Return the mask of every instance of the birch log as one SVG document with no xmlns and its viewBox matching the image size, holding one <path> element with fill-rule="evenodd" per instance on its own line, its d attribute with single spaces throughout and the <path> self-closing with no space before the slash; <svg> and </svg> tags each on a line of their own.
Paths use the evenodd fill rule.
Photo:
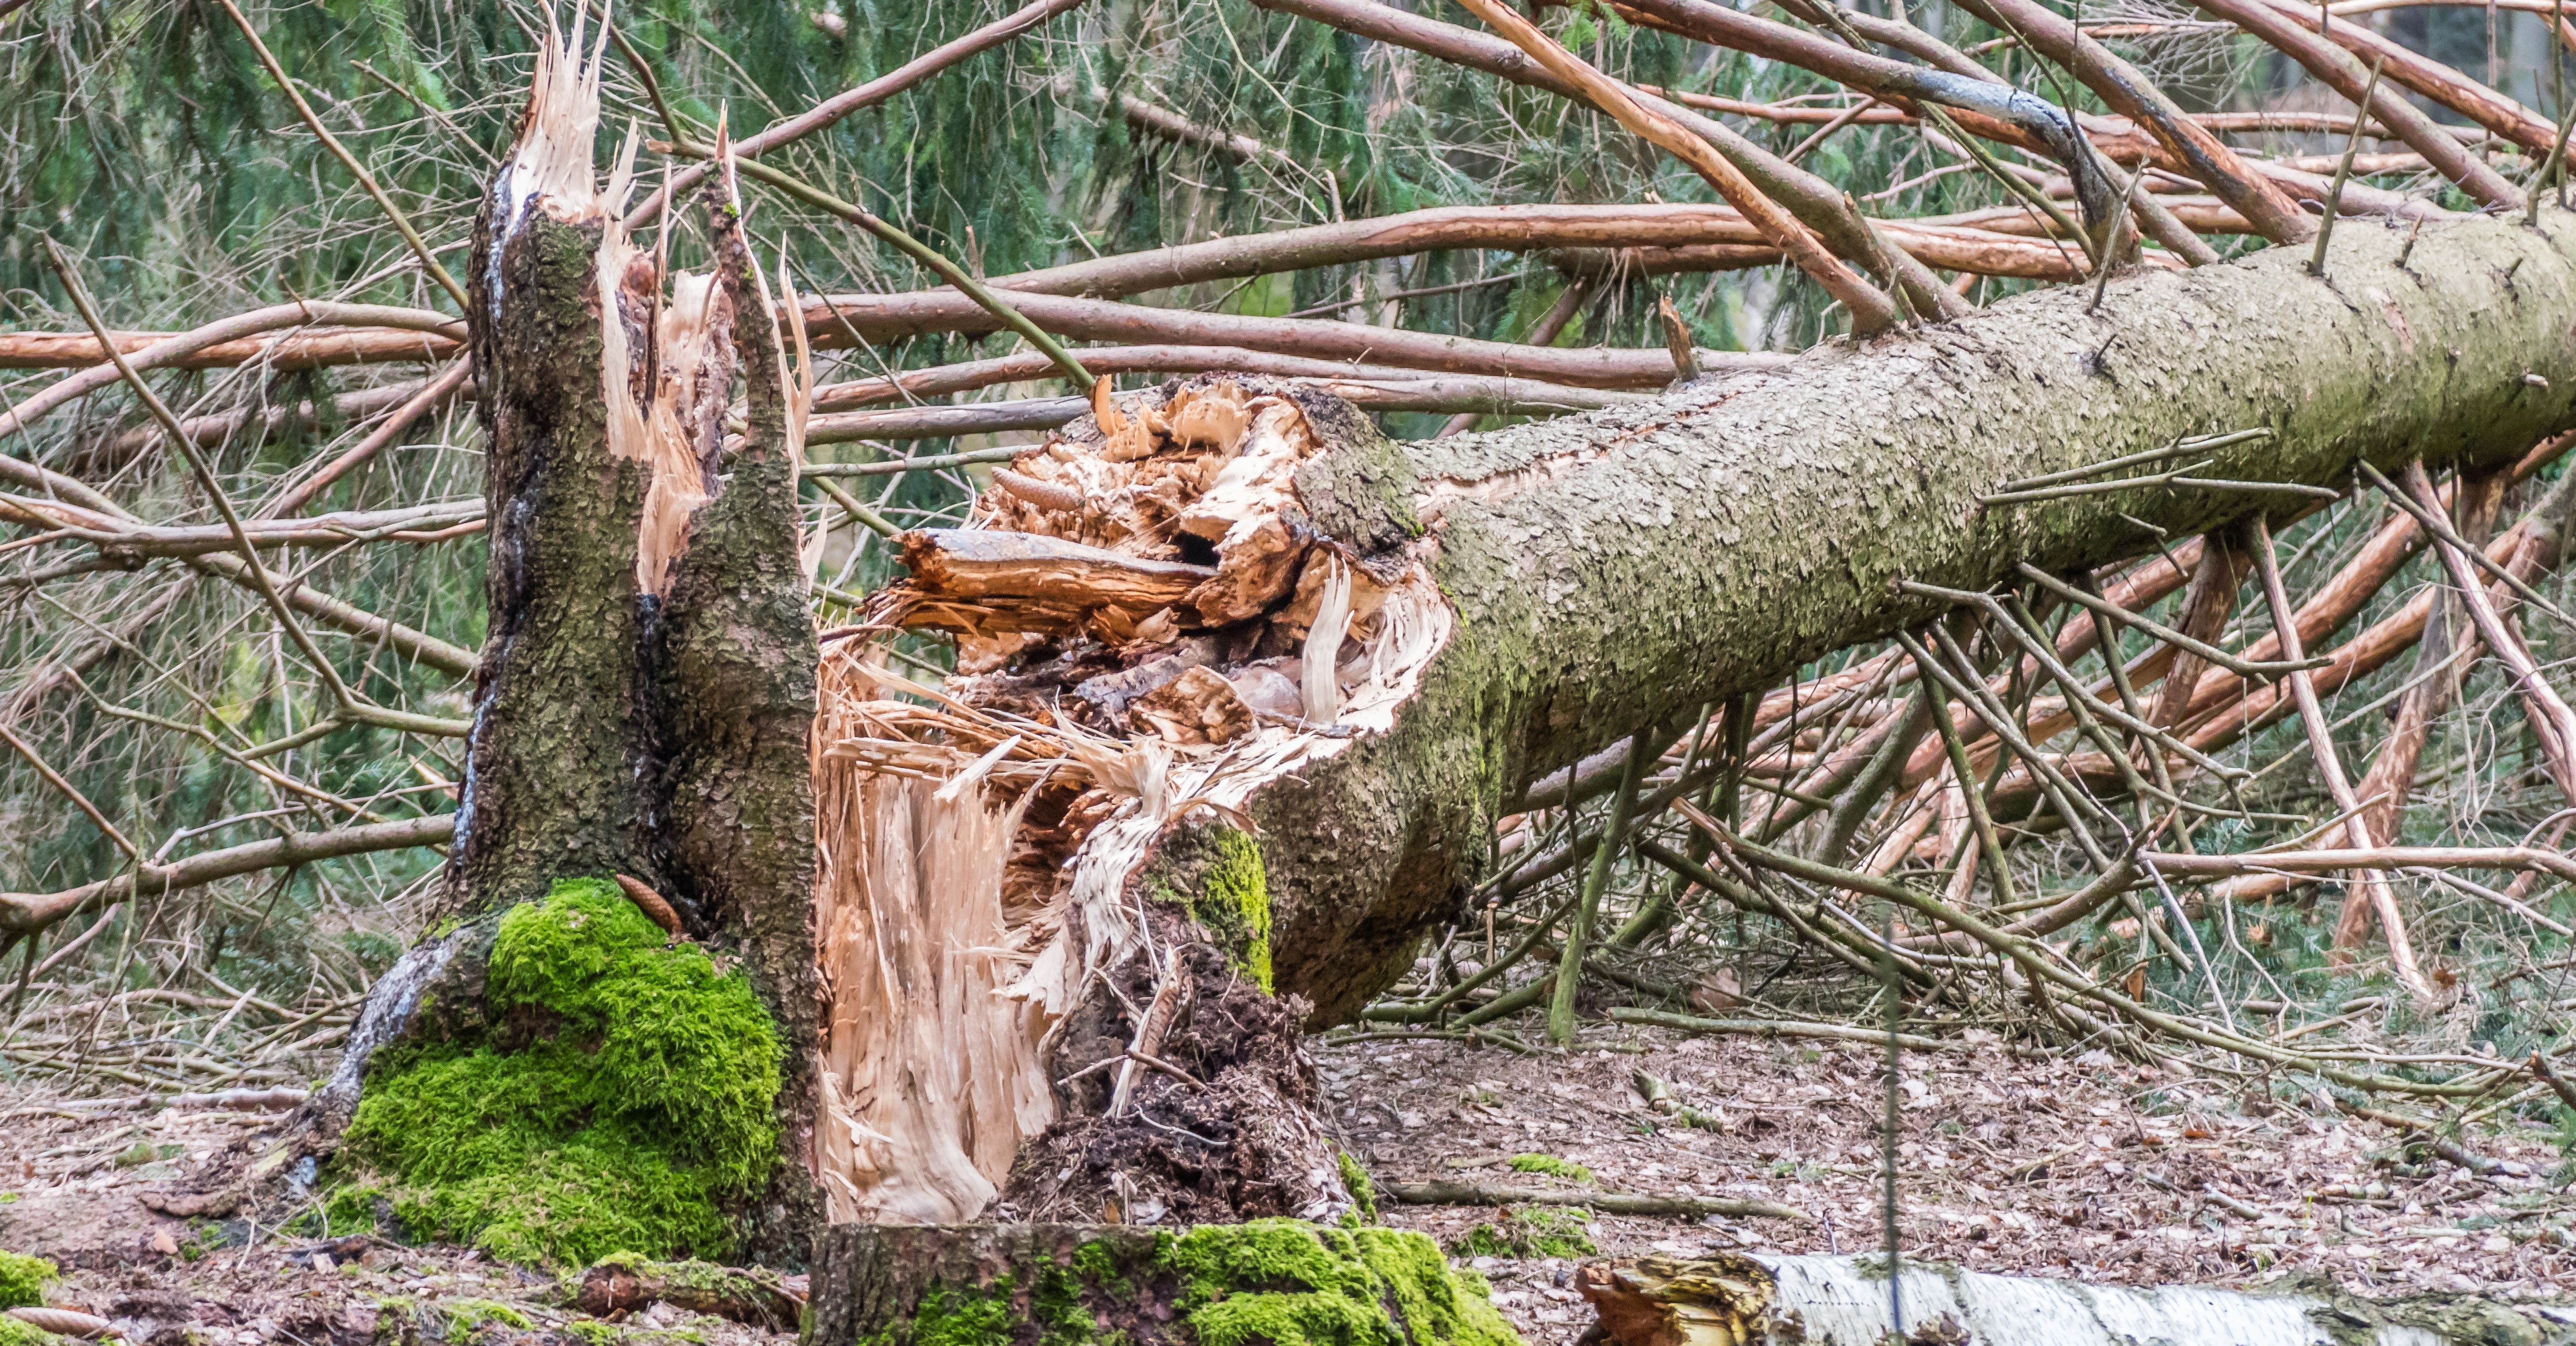
<svg viewBox="0 0 2576 1346">
<path fill-rule="evenodd" d="M 2510 1305 L 2473 1296 L 2430 1296 L 2382 1305 L 2345 1296 L 2243 1292 L 2189 1285 L 2121 1286 L 1979 1273 L 1946 1263 L 1902 1262 L 1895 1295 L 1907 1346 L 2129 1346 L 2428 1346 L 2559 1343 L 2576 1340 L 2576 1313 L 2562 1308 Z M 1600 1328 L 1619 1346 L 1881 1346 L 1890 1339 L 1891 1294 L 1883 1256 L 1723 1255 L 1702 1259 L 1641 1258 L 1582 1267 L 1578 1286 L 1600 1315 Z"/>
</svg>

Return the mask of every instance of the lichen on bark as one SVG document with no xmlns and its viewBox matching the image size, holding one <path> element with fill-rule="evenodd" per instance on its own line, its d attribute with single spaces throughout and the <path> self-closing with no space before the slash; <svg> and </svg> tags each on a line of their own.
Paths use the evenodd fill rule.
<svg viewBox="0 0 2576 1346">
<path fill-rule="evenodd" d="M 1268 886 L 1260 844 L 1251 835 L 1220 823 L 1202 828 L 1181 828 L 1168 837 L 1152 864 L 1154 873 L 1148 884 L 1158 895 L 1185 908 L 1202 936 L 1226 952 L 1230 964 L 1268 994 L 1275 993 L 1271 937 L 1272 917 Z"/>
</svg>

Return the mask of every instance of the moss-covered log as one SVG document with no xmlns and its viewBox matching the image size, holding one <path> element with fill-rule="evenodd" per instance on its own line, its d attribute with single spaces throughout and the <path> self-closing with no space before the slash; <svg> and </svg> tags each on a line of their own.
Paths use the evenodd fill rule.
<svg viewBox="0 0 2576 1346">
<path fill-rule="evenodd" d="M 726 1267 L 701 1261 L 661 1262 L 621 1253 L 600 1260 L 584 1272 L 574 1294 L 574 1303 L 583 1313 L 600 1318 L 638 1311 L 659 1300 L 688 1311 L 718 1316 L 773 1332 L 797 1331 L 806 1295 L 801 1287 L 791 1287 L 777 1272 L 761 1268 Z"/>
<path fill-rule="evenodd" d="M 1177 1231 L 1099 1225 L 837 1226 L 818 1243 L 807 1346 L 1070 1346 L 1119 1340 L 1139 1346 L 1350 1346 L 1399 1342 L 1417 1346 L 1510 1346 L 1518 1340 L 1488 1301 L 1488 1288 L 1474 1271 L 1453 1271 L 1428 1235 L 1369 1226 L 1335 1227 L 1274 1219 Z"/>
</svg>

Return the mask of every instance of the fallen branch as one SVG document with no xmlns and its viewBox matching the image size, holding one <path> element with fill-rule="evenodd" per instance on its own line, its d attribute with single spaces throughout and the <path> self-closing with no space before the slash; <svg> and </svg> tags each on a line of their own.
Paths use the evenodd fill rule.
<svg viewBox="0 0 2576 1346">
<path fill-rule="evenodd" d="M 1709 1019 L 1674 1013 L 1627 1007 L 1611 1007 L 1607 1013 L 1613 1022 L 1664 1027 L 1687 1033 L 1783 1039 L 1814 1039 L 1840 1041 L 1883 1047 L 1892 1039 L 1905 1050 L 1938 1052 L 1964 1050 L 1967 1044 L 1948 1040 L 1837 1024 L 1776 1020 Z"/>
<path fill-rule="evenodd" d="M 281 373 L 352 364 L 443 362 L 464 354 L 463 322 L 433 313 L 436 324 L 410 324 L 374 318 L 365 326 L 322 326 L 281 338 L 226 340 L 195 347 L 188 353 L 162 362 L 160 367 L 187 369 L 229 368 L 256 363 Z M 85 332 L 22 332 L 0 334 L 0 369 L 96 368 L 105 360 L 104 350 L 94 336 Z M 138 354 L 191 333 L 119 332 L 113 337 L 118 350 Z M 310 320 L 300 319 L 276 326 L 299 326 Z M 113 372 L 97 386 L 117 381 Z"/>
<path fill-rule="evenodd" d="M 1300 378 L 1296 382 L 1335 394 L 1365 410 L 1549 416 L 1647 401 L 1646 394 L 1561 385 L 1526 379 L 1464 376 L 1403 378 L 1402 371 L 1391 371 L 1397 378 Z M 1020 430 L 1056 429 L 1094 411 L 1088 397 L 1066 396 L 944 406 L 923 406 L 817 415 L 808 422 L 806 444 L 817 445 L 873 440 L 908 441 Z"/>
<path fill-rule="evenodd" d="M 124 901 L 137 894 L 156 895 L 190 888 L 249 873 L 359 854 L 445 844 L 452 838 L 455 822 L 453 815 L 430 815 L 323 832 L 290 834 L 196 855 L 172 863 L 143 865 L 139 871 L 48 894 L 0 893 L 0 934 L 33 934 L 69 917 Z"/>
<path fill-rule="evenodd" d="M 2397 1129 L 2413 1140 L 2423 1144 L 2437 1156 L 2459 1167 L 2482 1176 L 2491 1175 L 2501 1170 L 2501 1161 L 2477 1154 L 2438 1133 L 2434 1125 L 2423 1120 L 2365 1105 L 2355 1104 L 2337 1097 L 2333 1101 L 2337 1109 L 2347 1115 L 2376 1122 Z"/>
<path fill-rule="evenodd" d="M 583 1273 L 573 1301 L 582 1313 L 598 1318 L 638 1310 L 657 1300 L 688 1311 L 713 1315 L 770 1332 L 794 1331 L 806 1296 L 779 1273 L 765 1268 L 726 1267 L 699 1261 L 658 1262 L 620 1253 L 598 1262 Z"/>
<path fill-rule="evenodd" d="M 2235 854 L 2184 854 L 2164 852 L 2140 852 L 2140 861 L 2170 876 L 2215 877 L 2268 872 L 2308 874 L 2347 870 L 2490 868 L 2543 872 L 2576 882 L 2576 859 L 2534 847 L 2497 848 L 2378 846 L 2365 849 L 2333 849 Z"/>
<path fill-rule="evenodd" d="M 1420 1183 L 1380 1182 L 1377 1191 L 1405 1204 L 1502 1206 L 1541 1205 L 1581 1207 L 1618 1215 L 1788 1219 L 1803 1222 L 1813 1220 L 1808 1214 L 1778 1203 L 1756 1199 L 1714 1198 L 1550 1190 L 1472 1184 L 1443 1180 Z"/>
</svg>

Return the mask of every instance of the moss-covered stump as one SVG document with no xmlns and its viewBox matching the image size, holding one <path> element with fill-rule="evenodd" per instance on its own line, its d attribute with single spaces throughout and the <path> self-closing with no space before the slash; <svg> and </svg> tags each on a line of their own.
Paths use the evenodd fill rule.
<svg viewBox="0 0 2576 1346">
<path fill-rule="evenodd" d="M 1166 1346 L 1518 1346 L 1518 1338 L 1489 1303 L 1487 1285 L 1473 1271 L 1451 1270 L 1435 1243 L 1423 1234 L 1368 1226 L 1336 1227 L 1277 1219 L 1174 1231 L 1087 1225 L 834 1226 L 816 1244 L 807 1346 Z"/>
</svg>

